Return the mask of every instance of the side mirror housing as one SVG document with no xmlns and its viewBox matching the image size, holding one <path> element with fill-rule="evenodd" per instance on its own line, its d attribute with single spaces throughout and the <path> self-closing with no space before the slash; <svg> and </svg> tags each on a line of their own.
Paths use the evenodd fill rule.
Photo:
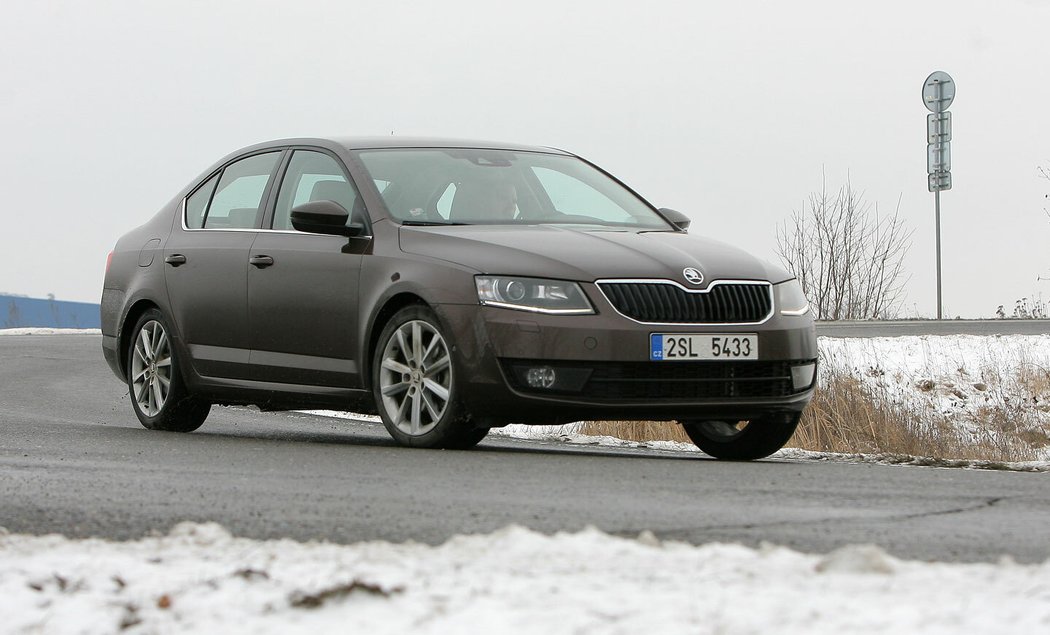
<svg viewBox="0 0 1050 635">
<path fill-rule="evenodd" d="M 319 200 L 302 204 L 292 209 L 290 217 L 291 223 L 296 230 L 304 232 L 333 235 L 354 236 L 360 235 L 365 227 L 360 223 L 346 224 L 350 216 L 348 211 L 338 203 L 328 200 Z"/>
<path fill-rule="evenodd" d="M 687 231 L 687 230 L 691 223 L 691 219 L 682 213 L 678 211 L 668 208 L 660 208 L 659 211 L 666 220 L 682 231 Z"/>
</svg>

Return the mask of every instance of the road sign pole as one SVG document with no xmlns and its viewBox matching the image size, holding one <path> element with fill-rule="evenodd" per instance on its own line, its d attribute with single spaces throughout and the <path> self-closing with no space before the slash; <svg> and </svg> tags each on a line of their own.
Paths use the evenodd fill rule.
<svg viewBox="0 0 1050 635">
<path fill-rule="evenodd" d="M 937 319 L 941 321 L 942 317 L 942 285 L 941 262 L 941 242 L 940 219 L 940 189 L 935 190 L 935 211 L 936 233 L 936 258 L 937 288 Z"/>
<path fill-rule="evenodd" d="M 927 135 L 928 178 L 930 191 L 935 193 L 936 274 L 937 294 L 937 320 L 943 320 L 941 245 L 940 194 L 942 189 L 951 189 L 951 162 L 950 158 L 951 130 L 951 114 L 947 110 L 953 101 L 956 93 L 954 81 L 948 74 L 941 71 L 936 71 L 925 79 L 923 90 L 923 103 L 932 114 L 928 116 Z"/>
<path fill-rule="evenodd" d="M 942 283 L 941 260 L 941 243 L 940 220 L 940 187 L 935 193 L 935 213 L 936 235 L 936 249 L 937 291 L 937 320 L 943 319 L 942 312 Z M 943 82 L 938 82 L 937 89 L 938 103 L 940 104 L 943 100 Z"/>
</svg>

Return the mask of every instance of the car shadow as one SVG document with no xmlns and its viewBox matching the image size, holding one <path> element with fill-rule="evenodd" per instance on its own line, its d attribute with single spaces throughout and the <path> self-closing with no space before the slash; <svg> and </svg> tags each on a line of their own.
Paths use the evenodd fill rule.
<svg viewBox="0 0 1050 635">
<path fill-rule="evenodd" d="M 262 430 L 257 427 L 241 430 L 232 430 L 227 427 L 208 429 L 207 423 L 201 430 L 194 432 L 194 436 L 207 436 L 215 438 L 264 440 L 325 445 L 352 446 L 395 449 L 407 452 L 445 452 L 471 454 L 522 454 L 553 455 L 680 461 L 716 461 L 706 455 L 698 453 L 684 453 L 646 448 L 631 448 L 571 445 L 552 440 L 540 440 L 536 441 L 507 437 L 488 437 L 477 446 L 466 450 L 434 450 L 402 447 L 385 434 L 380 424 L 352 421 L 355 426 L 369 425 L 378 428 L 377 435 L 354 430 L 335 432 L 299 428 L 292 430 L 275 426 L 273 430 Z"/>
</svg>

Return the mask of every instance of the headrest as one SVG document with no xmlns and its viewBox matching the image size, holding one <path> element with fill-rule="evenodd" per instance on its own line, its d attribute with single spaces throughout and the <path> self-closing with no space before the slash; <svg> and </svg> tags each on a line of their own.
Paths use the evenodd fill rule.
<svg viewBox="0 0 1050 635">
<path fill-rule="evenodd" d="M 457 187 L 450 215 L 450 219 L 468 221 L 494 221 L 512 218 L 515 210 L 516 194 L 514 186 L 506 181 L 477 180 L 460 183 Z"/>
<path fill-rule="evenodd" d="M 314 184 L 310 196 L 310 201 L 329 200 L 337 203 L 344 207 L 348 212 L 352 212 L 356 198 L 353 189 L 349 186 L 347 182 L 339 180 L 323 180 Z"/>
</svg>

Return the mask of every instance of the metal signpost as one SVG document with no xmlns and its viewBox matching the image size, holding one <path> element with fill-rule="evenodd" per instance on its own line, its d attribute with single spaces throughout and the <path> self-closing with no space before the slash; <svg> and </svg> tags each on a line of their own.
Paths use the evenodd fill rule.
<svg viewBox="0 0 1050 635">
<path fill-rule="evenodd" d="M 924 83 L 922 93 L 924 106 L 933 113 L 927 116 L 927 152 L 928 190 L 935 193 L 937 279 L 937 320 L 942 319 L 942 286 L 941 263 L 940 217 L 940 191 L 952 189 L 950 144 L 952 135 L 951 126 L 951 113 L 947 111 L 954 99 L 956 91 L 955 81 L 944 71 L 936 71 L 927 77 Z"/>
</svg>

